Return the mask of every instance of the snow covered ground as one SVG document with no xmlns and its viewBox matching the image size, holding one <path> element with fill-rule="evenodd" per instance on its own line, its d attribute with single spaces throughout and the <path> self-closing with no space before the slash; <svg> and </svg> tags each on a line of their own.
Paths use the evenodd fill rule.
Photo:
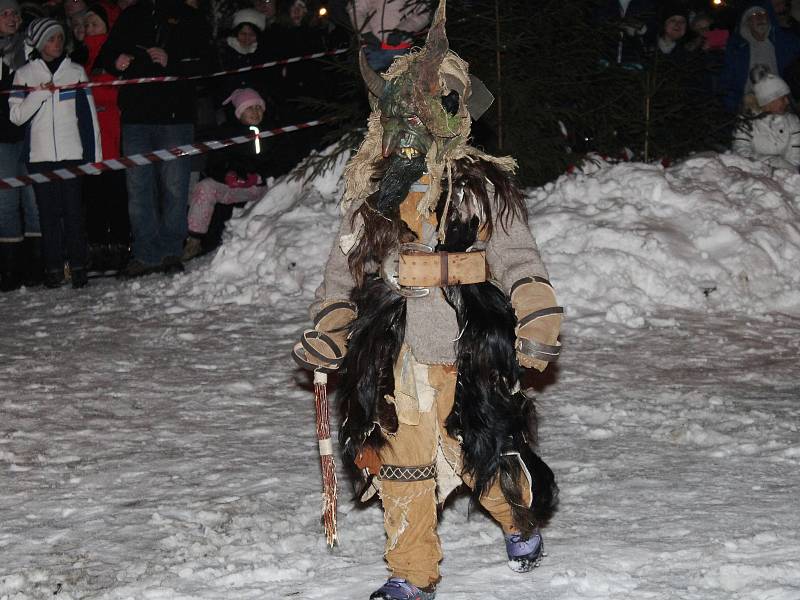
<svg viewBox="0 0 800 600">
<path fill-rule="evenodd" d="M 640 164 L 599 165 L 528 192 L 532 226 L 568 316 L 563 334 L 564 352 L 556 370 L 535 380 L 539 398 L 541 453 L 556 472 L 561 488 L 561 508 L 544 534 L 549 555 L 532 575 L 517 575 L 506 568 L 500 530 L 462 496 L 447 505 L 440 526 L 445 555 L 438 597 L 443 600 L 582 599 L 793 600 L 800 598 L 800 418 L 798 353 L 800 346 L 800 176 L 713 154 L 668 169 Z M 320 482 L 309 376 L 295 368 L 288 350 L 308 321 L 306 310 L 336 229 L 341 159 L 335 170 L 307 183 L 279 181 L 260 203 L 237 214 L 217 255 L 192 262 L 187 274 L 170 279 L 153 276 L 134 282 L 94 281 L 88 290 L 24 290 L 0 296 L 0 536 L 0 599 L 366 599 L 384 578 L 382 514 L 378 506 L 355 507 L 341 476 L 340 547 L 327 551 L 319 522 Z"/>
</svg>

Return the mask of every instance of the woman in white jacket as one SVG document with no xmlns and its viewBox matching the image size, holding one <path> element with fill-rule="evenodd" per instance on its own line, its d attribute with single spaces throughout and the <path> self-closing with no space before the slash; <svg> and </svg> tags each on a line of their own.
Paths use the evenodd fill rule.
<svg viewBox="0 0 800 600">
<path fill-rule="evenodd" d="M 783 79 L 770 73 L 766 68 L 756 66 L 751 74 L 753 85 L 753 94 L 749 99 L 750 105 L 740 119 L 733 136 L 732 151 L 744 157 L 765 162 L 775 168 L 781 168 L 797 171 L 800 166 L 800 118 L 791 111 L 790 89 Z"/>
<path fill-rule="evenodd" d="M 50 171 L 102 159 L 97 115 L 90 89 L 64 89 L 64 87 L 88 80 L 83 67 L 72 62 L 64 53 L 64 29 L 60 23 L 50 18 L 42 18 L 32 21 L 26 32 L 26 41 L 34 50 L 28 63 L 15 73 L 14 90 L 9 98 L 10 120 L 17 125 L 25 124 L 29 169 L 31 173 Z M 88 253 L 81 199 L 81 180 L 76 178 L 34 185 L 40 215 L 43 254 L 45 265 L 45 285 L 56 288 L 64 283 L 64 260 L 68 261 L 72 277 L 72 287 L 83 287 L 87 282 L 86 272 Z"/>
</svg>

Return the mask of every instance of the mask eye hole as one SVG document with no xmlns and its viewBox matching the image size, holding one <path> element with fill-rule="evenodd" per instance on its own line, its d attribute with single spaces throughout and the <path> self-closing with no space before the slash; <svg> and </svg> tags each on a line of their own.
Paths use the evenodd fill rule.
<svg viewBox="0 0 800 600">
<path fill-rule="evenodd" d="M 441 101 L 443 107 L 451 116 L 457 114 L 459 107 L 459 94 L 454 90 L 447 95 L 442 97 Z"/>
</svg>

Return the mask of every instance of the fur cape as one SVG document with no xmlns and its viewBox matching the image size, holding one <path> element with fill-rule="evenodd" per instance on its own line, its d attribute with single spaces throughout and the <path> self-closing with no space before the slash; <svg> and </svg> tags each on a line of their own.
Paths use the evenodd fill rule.
<svg viewBox="0 0 800 600">
<path fill-rule="evenodd" d="M 451 437 L 462 440 L 463 468 L 475 480 L 473 494 L 478 498 L 499 478 L 505 496 L 513 508 L 515 525 L 525 534 L 549 519 L 556 506 L 557 490 L 552 471 L 533 450 L 536 438 L 536 416 L 532 400 L 519 391 L 520 371 L 514 347 L 516 318 L 507 295 L 491 282 L 445 287 L 445 296 L 453 308 L 463 333 L 457 343 L 457 381 L 454 407 L 445 424 Z M 365 233 L 350 257 L 350 266 L 357 284 L 350 297 L 358 308 L 358 318 L 350 325 L 348 351 L 340 370 L 338 400 L 343 422 L 339 438 L 346 454 L 352 460 L 365 445 L 378 449 L 385 441 L 380 430 L 396 431 L 398 425 L 394 407 L 384 399 L 395 391 L 393 369 L 404 339 L 407 299 L 392 291 L 370 265 L 379 264 L 385 253 L 401 241 L 408 241 L 404 224 L 363 210 Z M 454 192 L 463 192 L 461 204 L 445 202 L 446 189 L 438 205 L 440 223 L 445 205 L 448 209 L 445 241 L 436 250 L 464 251 L 476 242 L 480 228 L 491 236 L 492 226 L 503 225 L 513 218 L 527 218 L 522 197 L 508 173 L 492 162 L 463 159 L 455 162 L 453 182 Z M 532 480 L 533 503 L 524 507 L 518 482 L 524 479 L 520 458 Z"/>
</svg>

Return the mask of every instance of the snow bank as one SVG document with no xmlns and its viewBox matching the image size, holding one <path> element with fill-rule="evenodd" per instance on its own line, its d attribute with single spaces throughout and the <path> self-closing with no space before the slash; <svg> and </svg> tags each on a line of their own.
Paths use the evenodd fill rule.
<svg viewBox="0 0 800 600">
<path fill-rule="evenodd" d="M 800 176 L 729 155 L 712 155 L 694 158 L 671 168 L 635 163 L 612 164 L 597 163 L 527 193 L 531 224 L 561 301 L 572 316 L 602 315 L 608 321 L 635 327 L 644 325 L 650 313 L 661 307 L 706 311 L 732 311 L 760 314 L 775 312 L 800 314 L 800 235 L 797 196 L 800 191 Z M 306 182 L 284 178 L 275 183 L 260 202 L 238 212 L 229 224 L 224 245 L 212 260 L 205 259 L 185 277 L 177 279 L 170 293 L 200 306 L 229 303 L 278 306 L 292 300 L 307 302 L 320 280 L 322 268 L 341 219 L 338 204 L 343 187 L 341 179 L 347 156 L 341 155 L 332 169 Z"/>
<path fill-rule="evenodd" d="M 292 174 L 268 183 L 268 190 L 262 200 L 236 211 L 226 227 L 223 245 L 208 263 L 208 258 L 195 261 L 202 268 L 191 268 L 187 277 L 178 278 L 169 293 L 184 299 L 183 303 L 201 308 L 210 305 L 230 303 L 245 305 L 253 303 L 270 306 L 278 306 L 294 297 L 310 298 L 321 280 L 321 271 L 342 218 L 338 206 L 341 194 L 343 169 L 350 155 L 343 154 L 337 157 L 329 169 L 310 179 L 297 176 L 306 167 L 304 162 Z"/>
<path fill-rule="evenodd" d="M 559 296 L 573 314 L 603 313 L 608 321 L 642 326 L 648 313 L 661 306 L 694 310 L 733 311 L 760 314 L 771 312 L 800 313 L 800 246 L 799 175 L 733 156 L 716 154 L 694 158 L 671 168 L 634 163 L 612 165 L 602 164 L 585 172 L 565 176 L 528 194 L 532 225 Z"/>
</svg>

